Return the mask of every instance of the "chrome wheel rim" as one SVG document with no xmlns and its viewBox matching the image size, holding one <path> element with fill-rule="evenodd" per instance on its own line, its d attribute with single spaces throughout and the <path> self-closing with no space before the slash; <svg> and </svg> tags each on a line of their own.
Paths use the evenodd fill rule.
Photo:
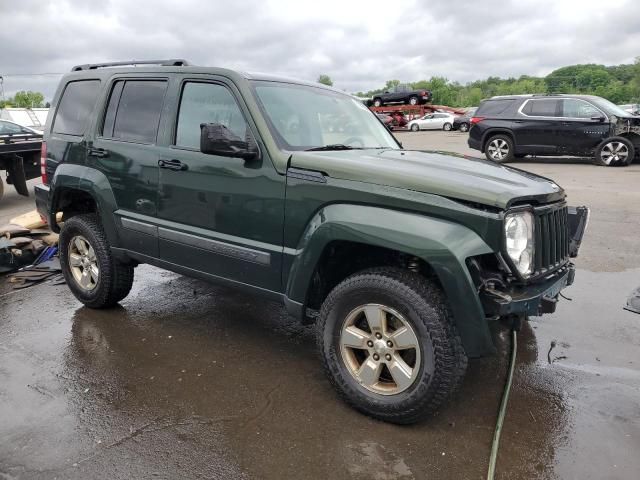
<svg viewBox="0 0 640 480">
<path fill-rule="evenodd" d="M 500 161 L 505 159 L 509 153 L 509 146 L 506 140 L 502 139 L 495 139 L 490 142 L 488 146 L 488 150 L 490 157 L 494 160 Z"/>
<path fill-rule="evenodd" d="M 78 286 L 83 289 L 89 291 L 95 289 L 98 283 L 100 273 L 95 252 L 93 248 L 84 236 L 79 235 L 72 238 L 68 250 L 68 261 L 72 275 Z"/>
<path fill-rule="evenodd" d="M 402 314 L 386 306 L 377 304 L 366 304 L 356 308 L 347 315 L 340 334 L 340 348 L 342 359 L 350 375 L 365 389 L 381 395 L 393 395 L 403 392 L 414 384 L 417 379 L 421 365 L 421 355 L 417 336 L 412 327 Z"/>
<path fill-rule="evenodd" d="M 629 155 L 629 150 L 627 146 L 622 142 L 615 141 L 605 144 L 603 147 L 600 155 L 603 162 L 607 165 L 612 165 L 618 163 L 626 163 Z"/>
</svg>

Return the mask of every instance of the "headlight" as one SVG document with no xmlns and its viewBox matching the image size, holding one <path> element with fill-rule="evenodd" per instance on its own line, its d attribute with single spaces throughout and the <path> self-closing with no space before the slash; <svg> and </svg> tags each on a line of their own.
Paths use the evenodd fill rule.
<svg viewBox="0 0 640 480">
<path fill-rule="evenodd" d="M 533 261 L 533 237 L 533 216 L 531 212 L 525 211 L 506 215 L 505 220 L 505 231 L 506 247 L 507 253 L 522 276 L 527 277 L 532 273 Z"/>
</svg>

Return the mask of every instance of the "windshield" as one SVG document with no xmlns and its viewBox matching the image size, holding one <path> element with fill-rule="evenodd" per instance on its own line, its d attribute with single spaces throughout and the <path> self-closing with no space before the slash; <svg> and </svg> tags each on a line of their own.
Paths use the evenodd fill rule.
<svg viewBox="0 0 640 480">
<path fill-rule="evenodd" d="M 285 150 L 338 149 L 352 148 L 365 149 L 400 149 L 399 145 L 378 118 L 360 101 L 348 95 L 321 88 L 295 84 L 261 81 L 254 81 L 253 84 L 260 106 L 279 147 Z"/>
<path fill-rule="evenodd" d="M 630 116 L 630 113 L 624 110 L 610 101 L 600 97 L 588 97 L 591 101 L 608 115 L 614 115 L 620 117 L 626 117 Z"/>
</svg>

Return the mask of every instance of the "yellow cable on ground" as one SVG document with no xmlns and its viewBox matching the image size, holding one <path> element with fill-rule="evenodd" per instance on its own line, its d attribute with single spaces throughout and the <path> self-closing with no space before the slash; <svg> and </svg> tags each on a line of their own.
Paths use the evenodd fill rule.
<svg viewBox="0 0 640 480">
<path fill-rule="evenodd" d="M 493 480 L 495 475 L 495 471 L 501 433 L 503 425 L 513 377 L 517 350 L 517 334 L 515 328 L 512 331 L 512 348 L 510 362 L 509 371 L 500 407 L 493 438 L 491 453 L 487 477 L 487 480 Z"/>
</svg>

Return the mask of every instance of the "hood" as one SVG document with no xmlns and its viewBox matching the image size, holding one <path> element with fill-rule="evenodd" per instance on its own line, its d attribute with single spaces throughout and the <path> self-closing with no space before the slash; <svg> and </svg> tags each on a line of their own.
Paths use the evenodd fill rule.
<svg viewBox="0 0 640 480">
<path fill-rule="evenodd" d="M 418 191 L 505 209 L 514 203 L 528 201 L 541 204 L 565 199 L 565 191 L 549 179 L 517 169 L 476 158 L 450 153 L 401 150 L 344 150 L 342 151 L 293 152 L 290 165 L 297 168 L 320 171 L 333 178 L 358 181 Z"/>
</svg>

